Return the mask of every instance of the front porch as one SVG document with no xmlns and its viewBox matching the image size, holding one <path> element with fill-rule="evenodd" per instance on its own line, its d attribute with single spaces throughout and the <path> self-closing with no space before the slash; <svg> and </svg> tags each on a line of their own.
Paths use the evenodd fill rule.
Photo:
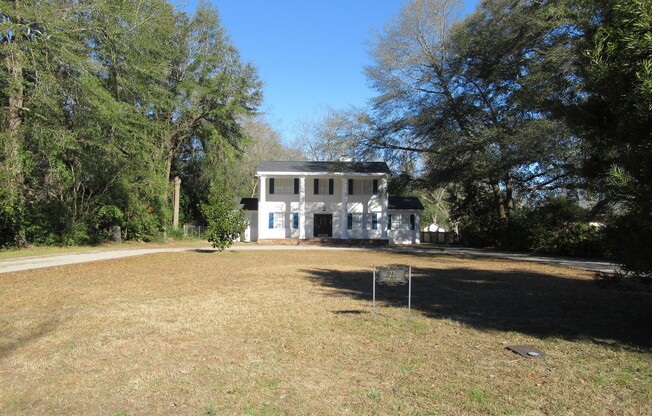
<svg viewBox="0 0 652 416">
<path fill-rule="evenodd" d="M 389 245 L 389 239 L 351 239 L 329 238 L 306 238 L 302 239 L 292 238 L 284 238 L 282 239 L 259 239 L 256 243 L 264 245 L 291 245 L 332 246 L 355 247 L 383 247 Z"/>
</svg>

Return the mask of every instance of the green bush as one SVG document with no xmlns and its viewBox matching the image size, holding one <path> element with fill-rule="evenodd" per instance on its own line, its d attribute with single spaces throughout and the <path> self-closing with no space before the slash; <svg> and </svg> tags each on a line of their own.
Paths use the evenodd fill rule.
<svg viewBox="0 0 652 416">
<path fill-rule="evenodd" d="M 498 217 L 493 205 L 493 200 L 492 195 L 487 192 L 480 195 L 466 197 L 464 193 L 460 194 L 451 191 L 448 201 L 451 207 L 452 215 L 451 220 L 459 222 L 460 228 L 459 227 L 461 241 L 465 244 L 476 247 L 495 247 L 501 245 L 501 238 L 503 234 L 503 225 Z"/>
<path fill-rule="evenodd" d="M 65 246 L 86 245 L 90 243 L 91 239 L 88 231 L 87 224 L 82 222 L 71 224 L 64 234 L 62 236 L 61 240 L 61 244 Z"/>
<path fill-rule="evenodd" d="M 103 205 L 98 211 L 95 217 L 95 222 L 94 227 L 98 230 L 107 230 L 113 226 L 124 226 L 124 214 L 120 208 L 114 205 Z"/>
<path fill-rule="evenodd" d="M 533 231 L 530 239 L 529 250 L 537 253 L 563 255 L 577 257 L 605 257 L 604 238 L 604 233 L 602 229 L 585 222 L 565 224 L 552 229 L 537 229 Z"/>
<path fill-rule="evenodd" d="M 603 228 L 589 224 L 590 211 L 579 206 L 575 200 L 561 197 L 552 197 L 534 207 L 522 209 L 512 220 L 510 226 L 514 231 L 509 234 L 512 238 L 510 248 L 524 250 L 544 254 L 549 254 L 579 257 L 605 257 L 606 251 L 604 243 L 605 237 Z"/>
<path fill-rule="evenodd" d="M 232 192 L 223 189 L 212 193 L 207 203 L 201 205 L 201 210 L 203 215 L 208 224 L 207 240 L 212 243 L 213 247 L 221 251 L 230 246 L 245 230 L 247 226 L 246 218 L 243 211 L 238 209 Z"/>
<path fill-rule="evenodd" d="M 176 240 L 183 240 L 184 238 L 184 231 L 182 227 L 177 228 L 179 229 L 168 228 L 167 231 L 167 238 L 170 238 Z"/>
<path fill-rule="evenodd" d="M 160 235 L 162 227 L 158 218 L 147 211 L 141 211 L 137 214 L 126 220 L 125 227 L 125 234 L 127 239 L 148 242 L 155 241 Z"/>
<path fill-rule="evenodd" d="M 17 204 L 12 203 L 12 199 L 8 196 L 7 192 L 3 192 L 0 189 L 0 248 L 12 246 L 16 245 L 16 238 L 19 232 L 20 226 L 23 219 L 23 213 Z"/>
<path fill-rule="evenodd" d="M 636 277 L 648 282 L 652 282 L 652 213 L 630 213 L 614 220 L 612 224 L 606 229 L 606 235 L 608 243 L 609 253 L 609 258 L 616 263 L 620 265 L 626 277 Z"/>
<path fill-rule="evenodd" d="M 489 247 L 500 247 L 511 250 L 579 257 L 606 257 L 605 233 L 603 228 L 589 224 L 590 211 L 579 206 L 575 200 L 563 197 L 551 197 L 534 206 L 514 210 L 508 221 L 504 224 L 500 222 L 493 211 L 475 208 L 470 215 L 465 216 L 460 228 L 464 242 L 472 246 Z"/>
</svg>

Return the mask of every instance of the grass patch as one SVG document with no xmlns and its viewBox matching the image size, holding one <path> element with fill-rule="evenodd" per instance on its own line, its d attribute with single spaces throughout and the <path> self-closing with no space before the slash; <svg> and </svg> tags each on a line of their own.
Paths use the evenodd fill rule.
<svg viewBox="0 0 652 416">
<path fill-rule="evenodd" d="M 259 415 L 414 414 L 645 414 L 652 403 L 651 300 L 649 294 L 605 291 L 596 286 L 588 272 L 527 263 L 367 251 L 234 251 L 226 253 L 168 253 L 0 275 L 0 414 L 246 414 Z M 371 271 L 373 265 L 406 264 L 413 266 L 412 322 L 406 323 L 406 287 L 378 289 L 376 322 L 371 319 Z M 525 359 L 504 349 L 509 344 L 534 344 L 547 354 L 544 360 Z"/>
<path fill-rule="evenodd" d="M 165 243 L 147 243 L 128 241 L 121 243 L 107 243 L 95 246 L 32 246 L 25 248 L 18 248 L 0 249 L 0 260 L 37 256 L 43 256 L 80 253 L 89 252 L 100 250 L 118 250 L 162 248 L 183 247 L 193 248 L 208 247 L 211 245 L 206 240 L 191 238 L 187 238 L 182 240 L 170 240 Z"/>
</svg>

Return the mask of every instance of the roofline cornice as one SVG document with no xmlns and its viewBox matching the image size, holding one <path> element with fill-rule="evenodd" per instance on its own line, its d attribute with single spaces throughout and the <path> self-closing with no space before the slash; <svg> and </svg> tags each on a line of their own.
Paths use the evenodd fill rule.
<svg viewBox="0 0 652 416">
<path fill-rule="evenodd" d="M 364 176 L 369 177 L 373 176 L 377 177 L 390 176 L 390 174 L 385 172 L 371 173 L 345 172 L 330 172 L 326 171 L 322 172 L 304 172 L 288 171 L 284 172 L 274 171 L 256 171 L 256 177 L 265 176 L 300 176 L 330 176 L 347 177 L 351 176 L 364 177 Z"/>
</svg>

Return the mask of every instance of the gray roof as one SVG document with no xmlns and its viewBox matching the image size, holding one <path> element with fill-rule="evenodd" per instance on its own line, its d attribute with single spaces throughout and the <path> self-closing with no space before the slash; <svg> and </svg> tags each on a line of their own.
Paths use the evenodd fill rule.
<svg viewBox="0 0 652 416">
<path fill-rule="evenodd" d="M 240 205 L 242 205 L 242 209 L 246 211 L 257 211 L 258 209 L 258 198 L 241 198 L 240 201 Z"/>
<path fill-rule="evenodd" d="M 345 162 L 333 161 L 329 162 L 313 161 L 261 161 L 257 168 L 257 172 L 295 172 L 321 174 L 333 173 L 356 174 L 390 174 L 391 172 L 389 168 L 385 162 Z"/>
<path fill-rule="evenodd" d="M 424 208 L 418 197 L 406 196 L 389 196 L 388 203 L 388 210 L 423 210 Z"/>
</svg>

